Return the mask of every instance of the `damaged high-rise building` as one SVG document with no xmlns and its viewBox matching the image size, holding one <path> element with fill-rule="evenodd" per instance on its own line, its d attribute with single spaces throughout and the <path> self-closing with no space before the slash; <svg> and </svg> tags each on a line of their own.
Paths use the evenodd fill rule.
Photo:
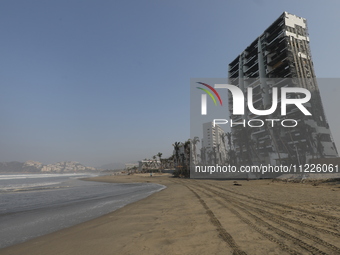
<svg viewBox="0 0 340 255">
<path fill-rule="evenodd" d="M 251 127 L 240 124 L 232 127 L 233 144 L 239 163 L 255 164 L 268 163 L 275 165 L 293 163 L 307 163 L 309 159 L 316 158 L 337 157 L 338 155 L 323 108 L 314 69 L 310 50 L 306 19 L 285 12 L 271 25 L 238 56 L 229 64 L 229 83 L 237 86 L 243 91 L 247 102 L 247 88 L 252 87 L 254 109 L 269 109 L 272 105 L 272 96 L 273 88 L 277 88 L 280 96 L 280 89 L 284 87 L 302 87 L 311 92 L 311 100 L 303 105 L 312 115 L 306 115 L 294 105 L 287 105 L 287 112 L 285 116 L 281 116 L 280 98 L 277 106 L 277 110 L 268 116 L 258 116 L 247 110 L 244 115 L 233 115 L 233 98 L 229 92 L 229 108 L 231 120 L 235 123 L 257 119 L 266 124 L 255 127 Z M 297 125 L 293 127 L 284 127 L 279 124 L 272 126 L 273 122 L 265 121 L 267 119 L 275 119 L 279 123 L 284 119 L 293 119 Z M 303 98 L 301 93 L 287 94 L 287 98 Z"/>
</svg>

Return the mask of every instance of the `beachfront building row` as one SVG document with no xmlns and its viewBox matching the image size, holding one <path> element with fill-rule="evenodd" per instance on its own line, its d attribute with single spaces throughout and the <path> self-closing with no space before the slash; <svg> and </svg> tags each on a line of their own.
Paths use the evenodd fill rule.
<svg viewBox="0 0 340 255">
<path fill-rule="evenodd" d="M 295 128 L 285 128 L 279 125 L 270 129 L 267 124 L 257 128 L 245 128 L 240 125 L 232 127 L 233 144 L 237 154 L 241 161 L 250 164 L 268 163 L 275 164 L 281 164 L 290 162 L 303 163 L 313 158 L 337 157 L 338 153 L 332 138 L 331 132 L 325 115 L 315 74 L 310 50 L 306 19 L 285 12 L 274 22 L 242 52 L 230 63 L 228 73 L 229 83 L 238 86 L 243 92 L 247 101 L 247 87 L 253 87 L 253 104 L 255 109 L 269 109 L 272 104 L 272 96 L 273 88 L 291 87 L 300 87 L 308 89 L 311 93 L 311 100 L 303 105 L 313 114 L 306 117 L 295 105 L 288 105 L 287 114 L 284 118 L 297 120 L 298 124 Z M 246 108 L 245 115 L 233 115 L 233 98 L 229 93 L 229 104 L 230 118 L 235 122 L 252 119 L 262 118 L 253 114 Z M 277 110 L 265 118 L 276 119 L 282 119 L 279 100 Z M 297 98 L 302 95 L 295 94 L 290 97 Z"/>
<path fill-rule="evenodd" d="M 159 170 L 161 166 L 161 162 L 159 160 L 143 159 L 145 160 L 138 161 L 138 170 L 139 172 L 148 171 L 159 171 Z"/>
</svg>

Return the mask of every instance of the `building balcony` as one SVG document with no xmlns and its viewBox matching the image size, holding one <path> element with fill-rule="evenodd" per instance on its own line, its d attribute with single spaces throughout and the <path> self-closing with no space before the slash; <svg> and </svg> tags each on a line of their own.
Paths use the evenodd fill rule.
<svg viewBox="0 0 340 255">
<path fill-rule="evenodd" d="M 229 65 L 229 71 L 233 71 L 238 70 L 239 66 L 239 62 L 237 62 L 237 63 L 233 65 L 234 66 Z"/>
<path fill-rule="evenodd" d="M 249 72 L 250 71 L 254 71 L 255 67 L 258 68 L 258 60 L 256 60 L 255 63 L 248 68 L 246 69 L 245 73 Z"/>
<path fill-rule="evenodd" d="M 279 87 L 279 88 L 284 86 L 288 84 L 286 83 L 289 83 L 290 79 L 286 78 L 282 79 L 279 79 L 275 80 L 275 82 L 273 86 L 274 87 Z"/>
<path fill-rule="evenodd" d="M 276 37 L 272 36 L 268 37 L 267 40 L 268 44 L 267 42 L 267 46 L 270 46 L 275 40 L 279 39 L 285 35 L 285 31 L 283 29 L 280 33 L 279 32 L 277 36 L 274 36 Z M 272 37 L 274 37 L 274 38 L 272 40 Z"/>
<path fill-rule="evenodd" d="M 236 65 L 238 65 L 239 60 L 239 56 L 238 56 L 228 65 L 232 67 L 231 69 Z"/>
<path fill-rule="evenodd" d="M 280 61 L 283 62 L 287 57 L 287 56 L 286 52 L 281 52 L 280 54 L 271 59 L 268 63 L 269 66 L 273 66 Z"/>
<path fill-rule="evenodd" d="M 259 70 L 257 70 L 257 71 L 249 74 L 249 78 L 257 78 L 259 73 Z"/>
<path fill-rule="evenodd" d="M 230 73 L 230 77 L 232 77 L 240 71 L 238 69 Z"/>
<path fill-rule="evenodd" d="M 229 82 L 233 85 L 237 85 L 239 80 L 239 79 L 238 75 L 237 77 L 229 78 Z"/>
<path fill-rule="evenodd" d="M 257 55 L 253 55 L 253 56 L 246 60 L 245 65 L 246 65 L 252 61 L 253 59 L 254 61 L 256 57 L 257 59 Z"/>
<path fill-rule="evenodd" d="M 254 89 L 260 85 L 260 80 L 258 79 L 253 79 L 255 80 L 250 82 L 252 83 L 248 84 L 248 87 L 253 87 L 253 89 Z"/>
</svg>

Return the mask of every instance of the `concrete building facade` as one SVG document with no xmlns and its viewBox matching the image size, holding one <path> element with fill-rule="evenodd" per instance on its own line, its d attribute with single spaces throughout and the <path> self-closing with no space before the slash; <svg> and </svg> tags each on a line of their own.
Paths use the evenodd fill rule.
<svg viewBox="0 0 340 255">
<path fill-rule="evenodd" d="M 228 73 L 229 83 L 238 86 L 243 92 L 247 101 L 247 90 L 250 86 L 253 90 L 253 105 L 255 109 L 269 109 L 272 105 L 273 88 L 278 88 L 278 92 L 282 87 L 299 87 L 304 88 L 311 92 L 311 100 L 303 105 L 311 112 L 312 116 L 306 116 L 294 105 L 287 105 L 287 114 L 283 118 L 281 114 L 280 100 L 276 112 L 266 116 L 253 115 L 246 107 L 245 115 L 233 115 L 233 98 L 229 92 L 229 103 L 230 119 L 234 122 L 240 122 L 252 119 L 293 119 L 297 121 L 296 127 L 286 128 L 279 125 L 272 127 L 267 123 L 261 127 L 245 127 L 238 125 L 231 127 L 235 151 L 240 163 L 255 164 L 266 163 L 277 164 L 298 163 L 302 164 L 313 158 L 337 157 L 338 155 L 324 111 L 314 70 L 309 43 L 309 38 L 306 19 L 285 12 L 275 21 L 238 56 L 230 63 Z M 292 94 L 288 97 L 295 98 L 303 97 L 299 94 Z"/>
<path fill-rule="evenodd" d="M 213 164 L 222 164 L 226 163 L 227 159 L 227 152 L 225 142 L 225 133 L 223 129 L 218 125 L 214 126 L 212 122 L 206 122 L 208 123 L 203 123 L 203 133 L 202 148 L 204 148 L 204 152 L 202 153 L 204 154 L 203 158 L 206 163 Z"/>
</svg>

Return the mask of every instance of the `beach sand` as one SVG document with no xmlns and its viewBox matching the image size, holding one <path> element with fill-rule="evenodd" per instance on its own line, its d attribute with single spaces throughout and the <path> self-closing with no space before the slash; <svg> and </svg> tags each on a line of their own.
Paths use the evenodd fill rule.
<svg viewBox="0 0 340 255">
<path fill-rule="evenodd" d="M 91 178 L 97 181 L 126 183 L 137 182 L 152 182 L 167 186 L 167 188 L 144 199 L 129 205 L 96 219 L 0 250 L 0 254 L 36 254 L 80 255 L 95 254 L 103 255 L 110 254 L 249 254 L 314 254 L 321 251 L 325 254 L 340 254 L 340 183 L 296 183 L 274 182 L 270 180 L 235 181 L 225 180 L 195 180 L 170 178 L 169 176 L 156 174 L 152 178 L 148 175 L 108 176 Z"/>
</svg>

